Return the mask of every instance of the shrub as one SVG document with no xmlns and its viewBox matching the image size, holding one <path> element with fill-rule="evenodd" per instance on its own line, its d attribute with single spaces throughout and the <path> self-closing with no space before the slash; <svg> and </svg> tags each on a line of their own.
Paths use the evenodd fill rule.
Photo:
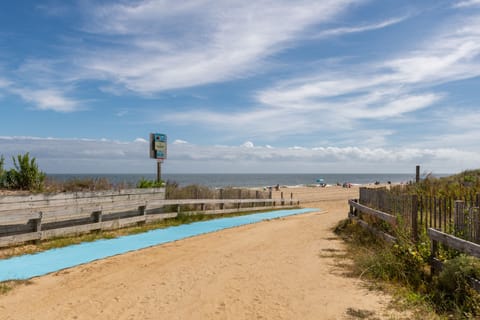
<svg viewBox="0 0 480 320">
<path fill-rule="evenodd" d="M 159 182 L 154 180 L 148 180 L 144 178 L 143 178 L 137 183 L 136 187 L 139 188 L 159 188 L 164 186 L 164 182 L 162 181 Z"/>
<path fill-rule="evenodd" d="M 462 254 L 457 257 L 445 262 L 442 270 L 434 282 L 433 300 L 442 310 L 455 310 L 460 313 L 462 317 L 467 317 L 480 316 L 480 294 L 473 289 L 471 285 L 471 278 L 480 279 L 480 261 L 473 257 Z"/>
<path fill-rule="evenodd" d="M 29 152 L 24 155 L 18 155 L 16 158 L 12 157 L 14 168 L 11 169 L 3 173 L 2 177 L 4 187 L 11 189 L 15 189 L 35 191 L 41 191 L 44 186 L 45 177 L 46 177 L 45 173 L 39 170 L 37 163 L 35 158 L 30 158 Z M 2 158 L 2 168 L 3 166 L 3 156 Z"/>
</svg>

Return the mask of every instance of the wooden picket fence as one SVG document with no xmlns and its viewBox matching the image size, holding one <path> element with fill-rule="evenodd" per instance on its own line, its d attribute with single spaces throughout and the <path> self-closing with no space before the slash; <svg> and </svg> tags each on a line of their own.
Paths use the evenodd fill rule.
<svg viewBox="0 0 480 320">
<path fill-rule="evenodd" d="M 479 196 L 471 197 L 470 201 L 431 197 L 419 197 L 415 195 L 392 195 L 385 189 L 374 189 L 360 188 L 360 198 L 349 200 L 350 209 L 349 218 L 355 220 L 363 227 L 389 242 L 397 242 L 396 233 L 399 227 L 403 228 L 402 233 L 409 233 L 413 241 L 419 240 L 419 232 L 423 232 L 424 227 L 431 243 L 431 260 L 432 272 L 436 272 L 442 268 L 442 263 L 437 258 L 439 244 L 476 257 L 480 259 L 480 219 L 478 203 Z M 363 217 L 364 215 L 372 217 L 386 224 L 393 232 L 382 230 L 367 222 Z M 480 281 L 476 279 L 471 279 L 472 286 L 480 293 Z"/>
<path fill-rule="evenodd" d="M 385 188 L 360 188 L 360 197 L 358 203 L 398 217 L 411 233 L 413 239 L 417 239 L 420 232 L 426 231 L 430 228 L 449 234 L 454 235 L 465 240 L 480 244 L 480 195 L 469 195 L 460 200 L 446 197 L 407 195 L 397 195 L 389 193 Z"/>
</svg>

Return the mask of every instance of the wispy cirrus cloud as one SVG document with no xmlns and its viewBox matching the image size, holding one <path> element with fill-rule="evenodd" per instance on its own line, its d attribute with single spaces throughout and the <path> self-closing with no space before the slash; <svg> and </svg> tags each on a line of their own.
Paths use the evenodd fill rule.
<svg viewBox="0 0 480 320">
<path fill-rule="evenodd" d="M 80 108 L 80 102 L 66 96 L 65 93 L 60 90 L 51 88 L 49 89 L 40 89 L 18 88 L 10 87 L 8 91 L 19 96 L 24 100 L 33 104 L 37 110 L 48 110 L 65 113 L 69 112 L 78 111 Z"/>
<path fill-rule="evenodd" d="M 384 28 L 400 23 L 405 20 L 409 18 L 409 16 L 404 16 L 400 17 L 397 17 L 389 19 L 376 23 L 357 26 L 347 27 L 343 27 L 332 29 L 325 30 L 311 37 L 313 38 L 321 38 L 335 36 L 339 36 L 347 34 L 357 33 L 376 30 Z"/>
<path fill-rule="evenodd" d="M 170 89 L 188 87 L 237 79 L 266 68 L 266 58 L 289 46 L 296 36 L 306 31 L 309 27 L 330 21 L 355 1 L 350 0 L 317 2 L 305 1 L 258 1 L 254 2 L 236 1 L 231 2 L 215 1 L 183 1 L 179 3 L 168 3 L 153 1 L 145 1 L 133 4 L 116 4 L 95 7 L 94 15 L 87 19 L 86 28 L 89 32 L 103 36 L 106 40 L 113 39 L 117 45 L 107 48 L 97 48 L 94 55 L 86 53 L 81 63 L 96 77 L 102 76 L 133 91 L 144 94 L 148 94 Z"/>
<path fill-rule="evenodd" d="M 210 112 L 202 118 L 199 111 L 194 111 L 190 123 L 199 122 L 207 125 L 223 126 L 225 130 L 243 127 L 259 134 L 288 135 L 293 130 L 299 133 L 305 132 L 331 134 L 338 134 L 338 128 L 353 130 L 351 135 L 356 135 L 360 132 L 368 132 L 368 120 L 383 120 L 386 127 L 394 121 L 411 118 L 411 123 L 421 124 L 424 120 L 414 117 L 415 113 L 430 108 L 438 109 L 446 100 L 448 93 L 447 89 L 438 90 L 439 85 L 480 76 L 480 17 L 473 15 L 462 20 L 450 21 L 449 27 L 442 28 L 432 37 L 424 39 L 422 43 L 405 49 L 381 61 L 367 61 L 354 65 L 340 65 L 338 69 L 343 71 L 333 71 L 323 68 L 311 71 L 308 75 L 282 80 L 270 87 L 256 93 L 257 106 L 236 114 L 224 114 L 220 112 Z M 178 114 L 174 112 L 164 116 L 186 118 L 193 113 Z M 390 130 L 383 130 L 388 135 L 376 141 L 387 143 L 387 137 L 396 135 Z M 286 126 L 274 124 L 282 123 L 280 119 L 292 119 L 284 122 Z M 430 137 L 426 136 L 421 138 L 428 142 Z M 378 129 L 382 129 L 381 123 L 377 122 Z M 395 131 L 402 130 L 397 125 Z"/>
<path fill-rule="evenodd" d="M 453 7 L 462 8 L 477 6 L 480 6 L 480 0 L 467 0 L 463 1 L 459 1 L 453 5 L 455 6 Z"/>
</svg>

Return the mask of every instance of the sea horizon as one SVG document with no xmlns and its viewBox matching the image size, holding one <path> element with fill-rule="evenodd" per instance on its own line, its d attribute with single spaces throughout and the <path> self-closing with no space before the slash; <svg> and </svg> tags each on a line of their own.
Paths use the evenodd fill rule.
<svg viewBox="0 0 480 320">
<path fill-rule="evenodd" d="M 174 182 L 182 186 L 197 184 L 215 188 L 226 187 L 262 187 L 279 185 L 282 186 L 302 186 L 319 184 L 319 181 L 328 185 L 348 183 L 362 185 L 369 184 L 377 182 L 382 183 L 407 183 L 415 180 L 415 173 L 166 173 L 162 175 L 162 180 L 167 181 Z M 119 173 L 115 174 L 71 173 L 47 173 L 47 177 L 57 181 L 67 181 L 73 179 L 99 179 L 104 178 L 114 185 L 120 184 L 129 185 L 134 187 L 139 180 L 143 179 L 152 180 L 156 180 L 156 174 L 152 173 Z M 441 177 L 449 174 L 432 174 L 436 177 Z"/>
</svg>

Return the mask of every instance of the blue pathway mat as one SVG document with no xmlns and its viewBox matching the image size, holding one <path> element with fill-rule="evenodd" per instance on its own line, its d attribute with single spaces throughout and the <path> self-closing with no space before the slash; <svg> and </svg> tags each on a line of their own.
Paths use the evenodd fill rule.
<svg viewBox="0 0 480 320">
<path fill-rule="evenodd" d="M 35 254 L 31 254 L 0 260 L 0 281 L 28 279 L 37 276 L 43 275 L 96 260 L 120 254 L 186 238 L 198 235 L 275 218 L 317 211 L 319 209 L 295 209 L 291 210 L 280 210 L 264 213 L 210 220 L 161 229 L 152 230 L 144 233 L 125 236 L 113 239 L 98 240 L 93 242 L 87 242 L 62 248 L 53 249 Z"/>
</svg>

